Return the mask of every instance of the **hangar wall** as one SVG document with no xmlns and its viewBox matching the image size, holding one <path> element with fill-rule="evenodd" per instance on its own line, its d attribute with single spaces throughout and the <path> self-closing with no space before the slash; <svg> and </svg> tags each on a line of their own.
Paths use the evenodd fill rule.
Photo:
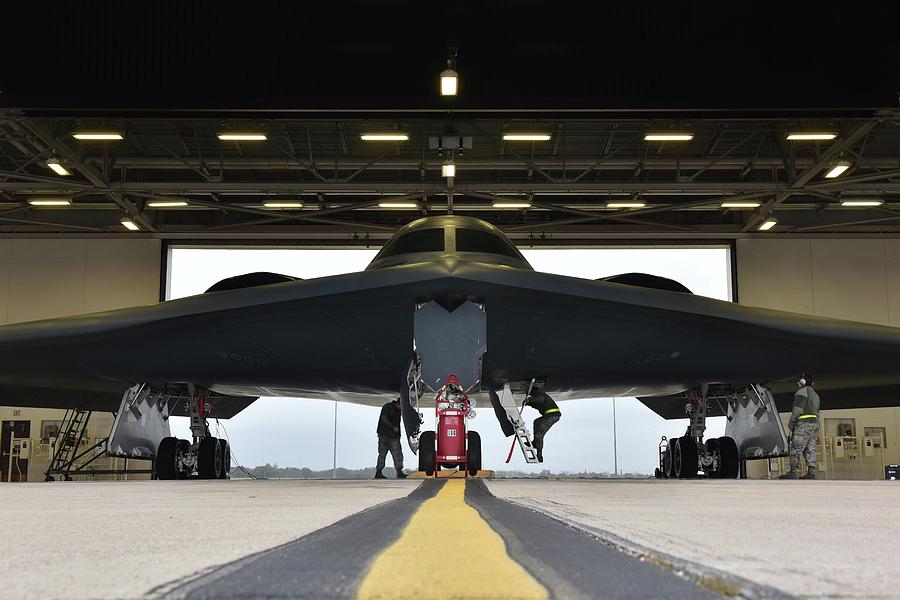
<svg viewBox="0 0 900 600">
<path fill-rule="evenodd" d="M 739 302 L 742 304 L 900 327 L 900 239 L 772 239 L 750 238 L 736 241 L 736 265 Z M 823 411 L 824 433 L 829 436 L 835 436 L 839 418 L 852 420 L 855 436 L 863 436 L 867 428 L 884 428 L 885 439 L 884 458 L 885 463 L 900 463 L 900 408 L 867 409 Z M 748 470 L 751 476 L 765 475 L 765 461 L 752 461 Z M 878 471 L 868 468 L 866 478 L 876 478 Z M 853 478 L 856 471 L 852 468 L 846 475 Z"/>
<path fill-rule="evenodd" d="M 17 239 L 0 239 L 0 323 L 7 324 L 157 303 L 159 298 L 161 255 L 161 241 L 149 239 Z M 41 480 L 50 460 L 49 440 L 42 437 L 48 428 L 63 418 L 64 411 L 56 410 L 0 407 L 0 422 L 30 421 L 31 451 L 28 466 L 29 480 Z M 112 415 L 97 412 L 91 418 L 87 433 L 87 445 L 107 435 L 112 424 Z M 115 468 L 115 459 L 97 461 L 97 469 Z M 146 463 L 138 461 L 133 468 L 146 468 Z"/>
</svg>

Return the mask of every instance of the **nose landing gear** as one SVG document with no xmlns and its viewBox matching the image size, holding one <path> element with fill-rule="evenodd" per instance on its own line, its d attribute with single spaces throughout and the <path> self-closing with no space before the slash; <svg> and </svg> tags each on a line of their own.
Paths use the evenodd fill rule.
<svg viewBox="0 0 900 600">
<path fill-rule="evenodd" d="M 206 419 L 211 409 L 208 390 L 189 385 L 189 403 L 193 443 L 173 437 L 163 438 L 158 447 L 156 457 L 156 478 L 162 480 L 171 480 L 195 478 L 202 479 L 228 479 L 231 466 L 230 446 L 226 440 L 212 437 Z"/>
</svg>

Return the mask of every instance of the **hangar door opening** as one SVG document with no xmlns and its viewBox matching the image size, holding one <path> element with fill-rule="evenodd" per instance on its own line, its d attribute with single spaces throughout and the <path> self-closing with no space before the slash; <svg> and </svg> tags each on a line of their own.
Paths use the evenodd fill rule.
<svg viewBox="0 0 900 600">
<path fill-rule="evenodd" d="M 686 420 L 664 421 L 632 397 L 567 401 L 561 405 L 564 417 L 546 438 L 545 463 L 531 467 L 515 455 L 509 466 L 504 464 L 510 446 L 490 410 L 482 410 L 471 426 L 482 433 L 485 468 L 526 472 L 652 474 L 657 462 L 656 448 L 661 436 L 683 435 Z M 377 408 L 309 399 L 261 398 L 238 416 L 217 426 L 227 431 L 235 453 L 234 461 L 249 467 L 268 464 L 330 471 L 334 467 L 360 470 L 375 464 Z M 726 245 L 617 245 L 586 248 L 521 248 L 524 255 L 537 271 L 593 279 L 634 271 L 675 279 L 699 295 L 730 301 L 733 295 L 731 249 Z M 199 294 L 224 278 L 252 272 L 273 272 L 307 279 L 364 270 L 378 249 L 320 249 L 288 247 L 186 246 L 169 246 L 165 298 L 174 299 Z M 190 439 L 187 419 L 173 418 L 173 434 Z M 708 419 L 709 436 L 724 435 L 724 418 Z M 416 465 L 415 458 L 404 442 L 406 468 Z M 525 410 L 529 423 L 538 414 Z"/>
</svg>

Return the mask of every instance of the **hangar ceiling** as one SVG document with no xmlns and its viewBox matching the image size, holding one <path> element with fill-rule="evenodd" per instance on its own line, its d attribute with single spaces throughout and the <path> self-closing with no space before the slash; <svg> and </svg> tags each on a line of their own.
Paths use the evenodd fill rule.
<svg viewBox="0 0 900 600">
<path fill-rule="evenodd" d="M 10 109 L 0 114 L 0 232 L 6 234 L 147 235 L 175 239 L 296 239 L 339 242 L 382 240 L 398 227 L 423 215 L 452 213 L 478 216 L 496 224 L 516 239 L 557 242 L 618 238 L 730 238 L 752 235 L 844 234 L 865 235 L 900 234 L 900 110 L 856 110 L 848 114 L 809 111 L 770 115 L 695 110 L 689 117 L 673 113 L 501 113 L 454 111 L 247 114 L 201 112 L 49 116 Z M 119 132 L 120 141 L 80 141 L 74 132 Z M 787 135 L 798 132 L 831 132 L 834 140 L 789 141 Z M 261 133 L 265 141 L 222 141 L 220 133 Z M 647 133 L 691 133 L 687 141 L 647 141 Z M 389 133 L 408 135 L 407 141 L 363 141 L 362 134 Z M 503 136 L 516 133 L 540 133 L 550 137 L 545 141 L 504 141 Z M 34 206 L 35 199 L 62 199 L 68 206 Z M 442 177 L 442 165 L 451 158 L 456 168 L 455 178 Z M 849 167 L 837 178 L 824 177 L 838 163 Z M 71 175 L 61 177 L 47 166 L 55 160 Z M 120 221 L 127 216 L 140 230 L 128 232 Z M 759 226 L 770 218 L 778 222 L 769 231 L 759 232 Z M 759 207 L 724 208 L 735 201 Z M 877 202 L 875 206 L 847 206 L 847 202 Z M 187 203 L 182 206 L 161 206 L 157 203 Z M 462 147 L 451 151 L 457 137 Z"/>
</svg>

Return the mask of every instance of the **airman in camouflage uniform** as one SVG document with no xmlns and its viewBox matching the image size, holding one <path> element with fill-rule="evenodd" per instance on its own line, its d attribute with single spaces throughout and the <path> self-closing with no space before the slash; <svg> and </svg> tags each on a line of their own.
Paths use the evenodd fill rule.
<svg viewBox="0 0 900 600">
<path fill-rule="evenodd" d="M 820 398 L 812 386 L 813 382 L 812 378 L 808 373 L 804 373 L 798 382 L 799 388 L 795 394 L 792 414 L 788 425 L 792 435 L 790 451 L 790 471 L 779 478 L 784 479 L 815 479 L 815 472 L 817 463 L 816 446 L 820 428 L 819 421 Z M 799 477 L 801 453 L 807 463 L 807 474 Z"/>
</svg>

